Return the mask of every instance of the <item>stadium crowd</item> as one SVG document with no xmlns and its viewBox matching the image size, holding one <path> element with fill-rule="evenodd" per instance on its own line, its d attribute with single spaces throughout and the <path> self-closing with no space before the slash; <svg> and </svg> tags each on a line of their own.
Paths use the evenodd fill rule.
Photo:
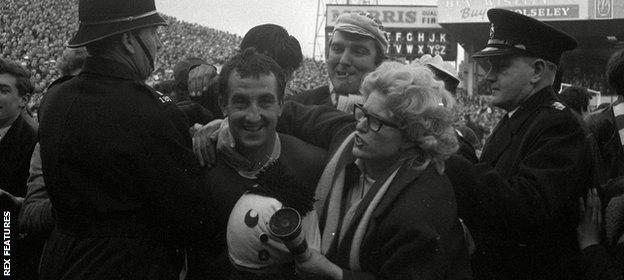
<svg viewBox="0 0 624 280">
<path fill-rule="evenodd" d="M 577 68 L 564 70 L 562 81 L 576 85 L 558 96 L 554 89 L 562 54 L 578 47 L 576 39 L 544 22 L 504 9 L 490 9 L 487 14 L 492 26 L 488 46 L 472 55 L 490 66 L 474 97 L 465 95 L 457 70 L 439 56 L 426 55 L 408 65 L 385 57 L 389 42 L 381 22 L 368 13 L 346 12 L 337 17 L 326 62 L 303 58 L 299 41 L 278 24 L 259 24 L 242 37 L 157 13 L 153 0 L 79 0 L 80 11 L 75 0 L 4 0 L 0 22 L 0 205 L 4 218 L 4 257 L 11 256 L 12 269 L 5 257 L 4 274 L 22 279 L 301 279 L 580 279 L 622 279 L 624 275 L 624 94 L 624 50 L 614 52 L 604 73 L 585 74 Z M 589 96 L 586 87 L 619 94 L 618 100 L 593 114 L 587 113 Z"/>
<path fill-rule="evenodd" d="M 32 80 L 35 87 L 35 94 L 30 105 L 37 107 L 43 92 L 52 82 L 61 76 L 57 66 L 66 51 L 68 41 L 78 28 L 77 16 L 78 8 L 75 0 L 47 0 L 37 1 L 5 0 L 0 7 L 3 13 L 0 17 L 0 45 L 2 49 L 1 57 L 18 63 L 32 73 Z M 173 65 L 186 56 L 196 56 L 205 58 L 208 62 L 217 65 L 221 64 L 235 53 L 240 42 L 241 37 L 234 34 L 178 20 L 174 17 L 164 16 L 169 24 L 168 29 L 161 29 L 160 34 L 163 45 L 163 49 L 156 63 L 155 71 L 148 81 L 155 82 L 173 78 Z"/>
<path fill-rule="evenodd" d="M 76 20 L 77 8 L 74 0 L 50 0 L 32 1 L 6 0 L 1 7 L 3 12 L 0 18 L 0 45 L 2 49 L 1 58 L 17 62 L 31 72 L 35 91 L 29 103 L 29 108 L 32 112 L 38 108 L 43 93 L 48 86 L 62 75 L 57 67 L 62 63 L 63 56 L 67 51 L 67 42 L 78 28 Z M 168 28 L 159 29 L 163 48 L 156 63 L 155 70 L 148 80 L 149 85 L 173 79 L 173 65 L 186 56 L 202 57 L 209 63 L 219 66 L 236 53 L 242 37 L 230 33 L 178 20 L 174 17 L 163 15 L 169 24 Z M 296 71 L 288 87 L 296 92 L 313 89 L 327 82 L 327 70 L 324 62 L 305 57 L 301 65 Z M 491 131 L 497 119 L 489 118 L 489 114 L 478 115 L 482 112 L 489 112 L 493 110 L 480 101 L 480 97 L 462 99 L 466 106 L 462 110 L 461 116 L 467 113 L 475 116 L 474 120 Z M 458 124 L 464 119 L 457 117 Z"/>
</svg>

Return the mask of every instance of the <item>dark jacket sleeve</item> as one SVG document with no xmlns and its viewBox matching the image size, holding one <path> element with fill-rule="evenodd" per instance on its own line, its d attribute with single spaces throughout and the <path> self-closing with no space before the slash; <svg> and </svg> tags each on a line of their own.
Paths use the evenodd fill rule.
<svg viewBox="0 0 624 280">
<path fill-rule="evenodd" d="M 23 203 L 19 218 L 20 226 L 20 231 L 29 235 L 46 235 L 50 233 L 54 227 L 55 220 L 53 215 L 51 202 L 47 191 L 45 185 L 42 168 L 39 143 L 37 143 L 33 152 L 30 163 L 30 173 L 27 184 L 28 187 L 27 194 Z"/>
<path fill-rule="evenodd" d="M 308 106 L 290 101 L 284 104 L 283 111 L 278 123 L 277 131 L 294 136 L 314 145 L 326 149 L 332 149 L 335 144 L 339 145 L 349 134 L 355 130 L 356 121 L 351 115 L 337 110 L 333 107 L 321 105 Z"/>
<path fill-rule="evenodd" d="M 624 244 L 617 245 L 615 256 L 611 256 L 607 250 L 601 245 L 597 244 L 588 247 L 582 250 L 582 255 L 585 266 L 585 279 L 592 280 L 619 280 L 624 279 Z"/>
<path fill-rule="evenodd" d="M 170 110 L 175 109 L 173 113 L 160 115 L 149 122 L 142 128 L 143 140 L 143 156 L 136 161 L 140 174 L 139 178 L 145 179 L 144 185 L 151 186 L 150 192 L 146 194 L 156 215 L 160 218 L 160 224 L 164 225 L 169 234 L 182 244 L 187 245 L 199 239 L 206 238 L 211 239 L 214 232 L 215 219 L 213 210 L 214 204 L 211 200 L 211 196 L 206 194 L 209 188 L 205 184 L 204 176 L 192 152 L 188 129 L 180 111 L 174 106 Z M 165 119 L 168 114 L 170 119 Z"/>
</svg>

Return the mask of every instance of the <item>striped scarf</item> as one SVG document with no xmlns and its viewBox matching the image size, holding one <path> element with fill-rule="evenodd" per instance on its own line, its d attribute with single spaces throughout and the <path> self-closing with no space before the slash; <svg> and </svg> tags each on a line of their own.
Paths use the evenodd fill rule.
<svg viewBox="0 0 624 280">
<path fill-rule="evenodd" d="M 620 145 L 621 143 L 623 150 L 624 148 L 624 99 L 621 97 L 619 97 L 613 106 L 613 110 L 616 128 L 618 132 L 620 140 Z"/>
</svg>

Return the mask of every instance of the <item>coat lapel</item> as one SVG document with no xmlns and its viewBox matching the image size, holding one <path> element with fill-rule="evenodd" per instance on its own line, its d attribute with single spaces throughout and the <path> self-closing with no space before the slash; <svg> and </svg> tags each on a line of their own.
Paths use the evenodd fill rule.
<svg viewBox="0 0 624 280">
<path fill-rule="evenodd" d="M 551 87 L 545 87 L 522 103 L 516 112 L 510 118 L 506 118 L 500 122 L 492 136 L 488 139 L 481 157 L 481 162 L 488 162 L 495 165 L 503 153 L 511 144 L 519 129 L 540 107 L 545 105 L 549 106 L 551 101 L 556 100 L 552 91 Z"/>
<path fill-rule="evenodd" d="M 507 114 L 498 124 L 491 136 L 488 138 L 483 150 L 481 157 L 481 161 L 490 162 L 494 165 L 500 155 L 507 147 L 511 142 L 511 137 L 509 127 L 509 119 Z"/>
</svg>

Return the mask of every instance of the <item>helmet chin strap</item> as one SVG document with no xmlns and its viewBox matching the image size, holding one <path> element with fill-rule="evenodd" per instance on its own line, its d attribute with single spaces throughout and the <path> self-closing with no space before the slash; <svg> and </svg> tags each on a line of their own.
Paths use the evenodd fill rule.
<svg viewBox="0 0 624 280">
<path fill-rule="evenodd" d="M 132 33 L 141 47 L 143 51 L 149 60 L 151 69 L 153 70 L 155 66 L 154 65 L 154 58 L 153 58 L 151 53 L 148 50 L 142 39 L 139 35 L 139 31 L 135 31 L 132 31 Z"/>
</svg>

